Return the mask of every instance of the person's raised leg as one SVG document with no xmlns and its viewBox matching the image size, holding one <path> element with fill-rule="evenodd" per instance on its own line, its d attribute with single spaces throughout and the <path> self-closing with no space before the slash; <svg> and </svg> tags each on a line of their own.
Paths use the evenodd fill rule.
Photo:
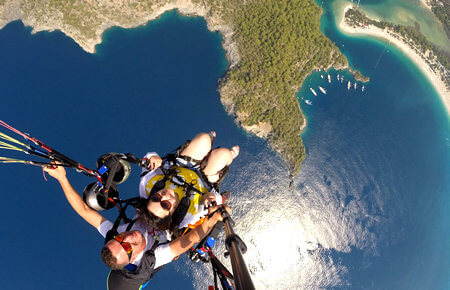
<svg viewBox="0 0 450 290">
<path fill-rule="evenodd" d="M 194 137 L 186 148 L 184 148 L 180 154 L 182 156 L 187 156 L 193 159 L 198 160 L 203 160 L 206 156 L 211 150 L 213 141 L 216 135 L 214 131 L 207 133 L 200 133 Z"/>
<path fill-rule="evenodd" d="M 203 170 L 204 173 L 208 179 L 209 182 L 214 183 L 219 180 L 221 171 L 227 166 L 228 166 L 232 163 L 233 159 L 237 157 L 239 153 L 239 146 L 234 146 L 230 149 L 226 148 L 218 148 L 213 150 L 210 155 L 208 159 L 208 163 Z"/>
</svg>

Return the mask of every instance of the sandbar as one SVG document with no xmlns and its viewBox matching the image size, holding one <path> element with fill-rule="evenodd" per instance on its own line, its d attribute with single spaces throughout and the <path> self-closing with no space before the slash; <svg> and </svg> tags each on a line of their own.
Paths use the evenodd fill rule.
<svg viewBox="0 0 450 290">
<path fill-rule="evenodd" d="M 450 114 L 450 91 L 447 87 L 444 81 L 442 81 L 441 76 L 432 70 L 422 56 L 407 43 L 403 39 L 400 35 L 388 29 L 382 29 L 370 24 L 364 28 L 360 27 L 355 27 L 348 25 L 345 21 L 345 14 L 349 9 L 353 8 L 353 4 L 349 4 L 344 7 L 342 14 L 342 18 L 339 26 L 342 31 L 347 34 L 359 34 L 368 35 L 384 39 L 395 45 L 411 59 L 427 77 L 437 91 L 449 114 Z"/>
</svg>

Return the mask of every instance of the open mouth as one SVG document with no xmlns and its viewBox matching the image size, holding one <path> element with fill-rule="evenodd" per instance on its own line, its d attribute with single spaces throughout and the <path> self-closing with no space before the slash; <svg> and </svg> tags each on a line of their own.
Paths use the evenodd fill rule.
<svg viewBox="0 0 450 290">
<path fill-rule="evenodd" d="M 163 200 L 165 201 L 160 201 L 161 207 L 166 210 L 168 211 L 170 210 L 172 205 L 171 204 L 168 200 Z"/>
</svg>

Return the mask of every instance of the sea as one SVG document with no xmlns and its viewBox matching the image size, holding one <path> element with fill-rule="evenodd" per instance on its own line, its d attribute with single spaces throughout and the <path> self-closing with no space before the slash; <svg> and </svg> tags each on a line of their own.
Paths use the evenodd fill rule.
<svg viewBox="0 0 450 290">
<path fill-rule="evenodd" d="M 370 82 L 362 84 L 345 71 L 332 70 L 314 72 L 305 81 L 297 96 L 309 124 L 302 135 L 306 149 L 306 158 L 291 190 L 286 166 L 264 141 L 241 130 L 223 108 L 217 89 L 218 82 L 225 74 L 228 66 L 220 34 L 208 31 L 203 18 L 180 16 L 176 11 L 170 11 L 146 25 L 131 29 L 115 27 L 106 31 L 94 54 L 86 53 L 70 38 L 58 31 L 33 33 L 18 20 L 0 30 L 0 119 L 40 140 L 89 168 L 95 168 L 97 158 L 107 152 L 130 152 L 139 157 L 152 150 L 163 156 L 200 132 L 213 130 L 217 131 L 216 146 L 229 147 L 238 144 L 241 150 L 222 186 L 233 193 L 230 202 L 236 232 L 248 247 L 244 257 L 257 289 L 450 289 L 450 119 L 442 101 L 421 71 L 395 47 L 377 39 L 342 35 L 336 27 L 341 2 L 336 0 L 318 4 L 324 7 L 320 28 L 347 57 L 351 66 L 370 78 Z M 0 225 L 3 230 L 1 280 L 3 289 L 105 289 L 108 271 L 98 256 L 104 242 L 98 233 L 72 210 L 58 184 L 38 167 L 20 164 L 0 164 Z M 210 265 L 193 262 L 183 256 L 162 269 L 149 283 L 148 289 L 203 289 L 214 283 Z M 133 166 L 130 178 L 118 186 L 121 198 L 137 196 L 140 169 Z M 85 186 L 95 180 L 69 169 L 68 176 L 74 188 L 81 194 Z M 220 260 L 231 269 L 229 259 L 224 257 L 225 247 L 222 234 L 214 249 Z M 33 156 L 2 149 L 0 156 L 31 160 Z M 100 213 L 113 221 L 118 213 L 114 209 Z M 400 2 L 390 0 L 379 4 L 387 8 Z M 328 93 L 324 94 L 317 87 L 322 86 Z M 12 137 L 22 138 L 2 129 Z"/>
</svg>

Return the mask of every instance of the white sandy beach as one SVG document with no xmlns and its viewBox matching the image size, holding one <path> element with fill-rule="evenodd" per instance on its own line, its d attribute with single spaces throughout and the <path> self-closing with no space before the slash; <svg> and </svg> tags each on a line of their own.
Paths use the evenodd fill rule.
<svg viewBox="0 0 450 290">
<path fill-rule="evenodd" d="M 450 91 L 447 89 L 445 84 L 436 73 L 434 73 L 423 58 L 416 52 L 406 43 L 399 39 L 394 37 L 393 33 L 385 29 L 384 30 L 372 25 L 367 28 L 353 27 L 349 26 L 345 21 L 345 17 L 344 16 L 347 10 L 354 6 L 350 4 L 345 6 L 343 10 L 342 19 L 339 26 L 342 31 L 347 34 L 360 34 L 369 35 L 385 39 L 399 48 L 420 68 L 434 86 L 441 98 L 446 108 L 448 113 L 450 114 Z"/>
<path fill-rule="evenodd" d="M 432 10 L 432 6 L 430 5 L 428 0 L 421 0 L 421 3 L 431 11 Z"/>
</svg>

